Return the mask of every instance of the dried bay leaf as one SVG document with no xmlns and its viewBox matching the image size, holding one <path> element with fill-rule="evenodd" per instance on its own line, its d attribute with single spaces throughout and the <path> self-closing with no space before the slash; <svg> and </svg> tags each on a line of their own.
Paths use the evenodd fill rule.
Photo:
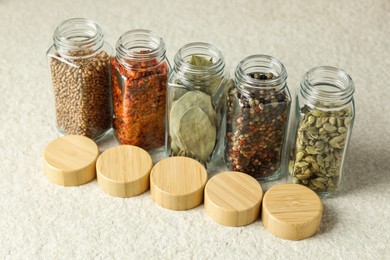
<svg viewBox="0 0 390 260">
<path fill-rule="evenodd" d="M 203 92 L 197 91 L 190 91 L 185 93 L 182 97 L 172 104 L 172 107 L 170 113 L 171 121 L 174 121 L 171 119 L 178 117 L 180 118 L 185 111 L 191 107 L 196 106 L 202 109 L 206 114 L 214 126 L 216 123 L 216 112 L 212 103 L 211 97 Z"/>
<path fill-rule="evenodd" d="M 209 66 L 213 64 L 212 59 L 213 58 L 207 59 L 201 56 L 196 55 L 192 55 L 190 60 L 187 62 L 191 65 L 196 66 Z"/>
<path fill-rule="evenodd" d="M 179 136 L 183 143 L 194 156 L 201 161 L 206 162 L 212 153 L 215 145 L 216 139 L 216 127 L 212 124 L 207 115 L 203 110 L 196 106 L 190 108 L 184 113 L 180 119 Z"/>
<path fill-rule="evenodd" d="M 216 124 L 216 113 L 214 109 L 212 104 L 211 97 L 199 91 L 188 91 L 176 101 L 173 102 L 170 110 L 169 121 L 169 133 L 172 140 L 176 140 L 176 145 L 183 149 L 187 149 L 180 139 L 178 135 L 179 127 L 180 123 L 180 119 L 185 112 L 190 108 L 196 106 L 201 108 L 209 117 L 213 124 Z"/>
<path fill-rule="evenodd" d="M 187 77 L 194 83 L 193 88 L 212 96 L 215 94 L 222 82 L 222 77 L 214 75 L 210 70 L 214 70 L 214 68 L 206 68 L 207 71 L 202 75 L 193 74 L 189 74 Z M 195 66 L 205 67 L 209 67 L 213 64 L 212 59 L 213 58 L 207 59 L 201 56 L 196 55 L 192 55 L 190 61 L 189 59 L 188 64 Z"/>
<path fill-rule="evenodd" d="M 214 102 L 213 98 L 218 98 L 223 82 L 223 77 L 214 72 L 213 61 L 204 56 L 192 55 L 187 64 L 194 65 L 194 73 L 190 72 L 185 72 L 183 79 L 178 78 L 175 82 L 176 86 L 172 85 L 170 97 L 172 101 L 169 113 L 169 120 L 168 124 L 172 150 L 172 154 L 177 155 L 181 155 L 193 158 L 205 163 L 211 155 L 215 147 L 217 131 L 217 115 Z"/>
<path fill-rule="evenodd" d="M 190 90 L 185 89 L 187 88 L 181 87 L 172 87 L 172 101 L 175 101 L 179 99 L 180 98 Z"/>
<path fill-rule="evenodd" d="M 176 141 L 172 140 L 171 139 L 171 144 L 170 144 L 173 155 L 177 155 L 179 153 L 180 149 L 176 143 Z"/>
</svg>

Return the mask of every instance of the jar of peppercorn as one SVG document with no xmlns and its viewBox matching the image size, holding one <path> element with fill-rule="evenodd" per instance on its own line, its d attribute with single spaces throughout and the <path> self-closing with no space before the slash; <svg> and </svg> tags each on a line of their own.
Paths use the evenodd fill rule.
<svg viewBox="0 0 390 260">
<path fill-rule="evenodd" d="M 112 53 L 112 47 L 104 42 L 102 29 L 94 22 L 89 20 L 77 18 L 64 21 L 56 28 L 53 38 L 55 44 L 48 49 L 47 54 L 55 103 L 56 119 L 57 130 L 62 134 L 69 135 L 83 135 L 96 140 L 108 133 L 112 126 L 111 76 L 110 56 Z"/>
<path fill-rule="evenodd" d="M 246 58 L 240 62 L 236 68 L 234 82 L 229 88 L 227 98 L 227 120 L 225 154 L 225 158 L 228 169 L 246 173 L 254 177 L 258 180 L 272 180 L 279 177 L 285 161 L 286 138 L 291 102 L 290 94 L 286 83 L 287 75 L 286 69 L 280 61 L 273 57 L 265 55 L 253 55 Z"/>
<path fill-rule="evenodd" d="M 294 125 L 291 132 L 294 138 L 292 146 L 288 170 L 289 174 L 288 180 L 292 182 L 306 186 L 318 193 L 321 196 L 326 197 L 335 195 L 339 191 L 340 185 L 340 180 L 343 170 L 344 160 L 351 135 L 355 114 L 354 100 L 353 96 L 354 90 L 354 85 L 350 76 L 345 72 L 337 68 L 325 66 L 310 69 L 305 75 L 297 91 Z"/>
<path fill-rule="evenodd" d="M 207 43 L 196 42 L 188 44 L 182 47 L 175 56 L 173 72 L 169 80 L 167 104 L 168 108 L 168 126 L 167 130 L 169 137 L 169 150 L 171 156 L 183 156 L 190 157 L 197 160 L 206 166 L 212 159 L 220 156 L 223 145 L 225 129 L 224 117 L 226 100 L 226 88 L 228 81 L 229 73 L 226 67 L 223 55 L 216 47 Z"/>
<path fill-rule="evenodd" d="M 135 145 L 153 153 L 165 150 L 166 144 L 165 128 L 166 108 L 166 92 L 168 75 L 170 71 L 170 66 L 166 56 L 166 51 L 164 41 L 156 34 L 148 30 L 143 30 L 139 29 L 126 32 L 118 40 L 116 46 L 116 55 L 112 60 L 112 78 L 113 86 L 112 90 L 114 107 L 114 118 L 113 125 L 116 138 L 121 144 Z"/>
</svg>

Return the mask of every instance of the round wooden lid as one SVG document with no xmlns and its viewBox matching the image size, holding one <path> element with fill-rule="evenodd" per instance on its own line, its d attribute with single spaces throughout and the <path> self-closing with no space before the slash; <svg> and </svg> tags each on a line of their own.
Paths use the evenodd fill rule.
<svg viewBox="0 0 390 260">
<path fill-rule="evenodd" d="M 208 182 L 205 188 L 205 209 L 208 215 L 217 222 L 223 225 L 230 226 L 240 226 L 247 225 L 255 221 L 258 217 L 260 210 L 260 206 L 263 195 L 263 190 L 257 180 L 245 173 L 231 171 L 233 172 L 224 172 L 214 176 Z"/>
<path fill-rule="evenodd" d="M 199 205 L 203 202 L 203 193 L 207 178 L 207 172 L 201 163 L 193 159 L 185 157 L 172 157 L 159 161 L 153 168 L 151 172 L 150 181 L 151 193 L 154 201 L 161 206 L 173 210 L 185 210 L 193 208 Z"/>
<path fill-rule="evenodd" d="M 95 142 L 88 138 L 83 136 L 73 135 L 68 135 L 56 139 L 51 142 L 45 147 L 43 156 L 44 160 L 46 175 L 51 182 L 64 186 L 75 186 L 87 183 L 95 178 L 95 163 L 99 153 L 99 149 Z"/>
<path fill-rule="evenodd" d="M 151 156 L 143 149 L 135 146 L 127 145 L 121 145 L 109 149 L 103 152 L 99 157 L 96 163 L 96 167 L 98 183 L 101 189 L 109 195 L 117 197 L 129 197 L 138 195 L 146 191 L 149 187 L 149 174 L 153 164 Z"/>
<path fill-rule="evenodd" d="M 273 234 L 284 239 L 295 240 L 302 240 L 315 234 L 319 228 L 323 211 L 323 206 L 321 200 L 315 192 L 305 186 L 296 184 L 280 184 L 267 191 L 264 197 L 262 207 L 262 221 L 264 226 Z"/>
</svg>

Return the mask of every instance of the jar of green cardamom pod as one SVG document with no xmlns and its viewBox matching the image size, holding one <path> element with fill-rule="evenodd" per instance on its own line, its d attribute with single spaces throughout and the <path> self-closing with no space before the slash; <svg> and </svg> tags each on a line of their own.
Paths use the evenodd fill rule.
<svg viewBox="0 0 390 260">
<path fill-rule="evenodd" d="M 327 197 L 335 195 L 340 190 L 342 172 L 348 144 L 351 136 L 355 113 L 353 93 L 354 93 L 354 85 L 350 76 L 342 70 L 333 67 L 321 66 L 309 70 L 305 75 L 297 91 L 295 120 L 295 124 L 292 128 L 292 134 L 295 138 L 292 144 L 289 165 L 289 181 L 307 186 L 323 197 Z"/>
<path fill-rule="evenodd" d="M 223 55 L 217 48 L 210 44 L 206 43 L 197 42 L 188 44 L 182 47 L 175 56 L 173 72 L 168 81 L 167 104 L 168 122 L 167 126 L 168 142 L 168 149 L 171 156 L 184 156 L 196 159 L 207 166 L 221 156 L 225 131 L 224 115 L 225 111 L 226 93 L 226 87 L 229 79 L 229 73 L 226 67 Z"/>
</svg>

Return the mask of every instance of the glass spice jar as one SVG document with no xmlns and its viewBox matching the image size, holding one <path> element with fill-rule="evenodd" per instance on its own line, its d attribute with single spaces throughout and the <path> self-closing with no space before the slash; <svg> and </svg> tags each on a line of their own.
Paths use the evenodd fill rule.
<svg viewBox="0 0 390 260">
<path fill-rule="evenodd" d="M 56 121 L 57 128 L 61 134 L 70 135 L 70 134 L 83 135 L 96 140 L 106 134 L 112 128 L 111 78 L 110 57 L 112 53 L 112 47 L 104 42 L 102 29 L 94 22 L 86 19 L 77 18 L 64 21 L 56 29 L 53 37 L 54 43 L 47 52 L 47 56 L 49 65 L 52 87 L 55 101 Z"/>
<path fill-rule="evenodd" d="M 266 181 L 275 179 L 279 177 L 285 161 L 286 137 L 291 101 L 291 97 L 286 83 L 287 75 L 286 69 L 280 61 L 273 57 L 265 55 L 253 55 L 246 58 L 239 63 L 236 69 L 234 82 L 229 88 L 227 98 L 227 121 L 225 154 L 226 166 L 231 170 L 243 172 L 252 176 L 258 180 Z"/>
<path fill-rule="evenodd" d="M 116 46 L 116 56 L 112 60 L 112 68 L 114 115 L 113 125 L 116 138 L 121 144 L 128 144 L 138 146 L 152 153 L 160 152 L 165 149 L 166 145 L 165 127 L 166 109 L 166 92 L 168 75 L 170 71 L 170 66 L 166 56 L 166 51 L 164 41 L 156 34 L 148 30 L 143 30 L 139 29 L 126 32 L 118 40 Z"/>
<path fill-rule="evenodd" d="M 347 148 L 351 135 L 355 114 L 353 94 L 354 92 L 354 85 L 350 76 L 342 70 L 333 67 L 321 66 L 309 70 L 305 75 L 297 91 L 295 115 L 296 119 L 296 123 L 292 128 L 292 134 L 295 138 L 292 146 L 289 167 L 289 181 L 304 185 L 310 188 L 324 197 L 335 195 L 339 191 L 341 177 Z"/>
<path fill-rule="evenodd" d="M 173 73 L 169 79 L 167 105 L 168 103 L 168 126 L 167 131 L 169 135 L 169 151 L 171 156 L 183 156 L 190 157 L 199 161 L 206 166 L 211 158 L 218 158 L 221 154 L 223 146 L 225 127 L 224 119 L 226 95 L 226 89 L 229 73 L 226 67 L 223 55 L 216 47 L 207 43 L 196 42 L 185 45 L 181 48 L 175 56 Z"/>
</svg>

